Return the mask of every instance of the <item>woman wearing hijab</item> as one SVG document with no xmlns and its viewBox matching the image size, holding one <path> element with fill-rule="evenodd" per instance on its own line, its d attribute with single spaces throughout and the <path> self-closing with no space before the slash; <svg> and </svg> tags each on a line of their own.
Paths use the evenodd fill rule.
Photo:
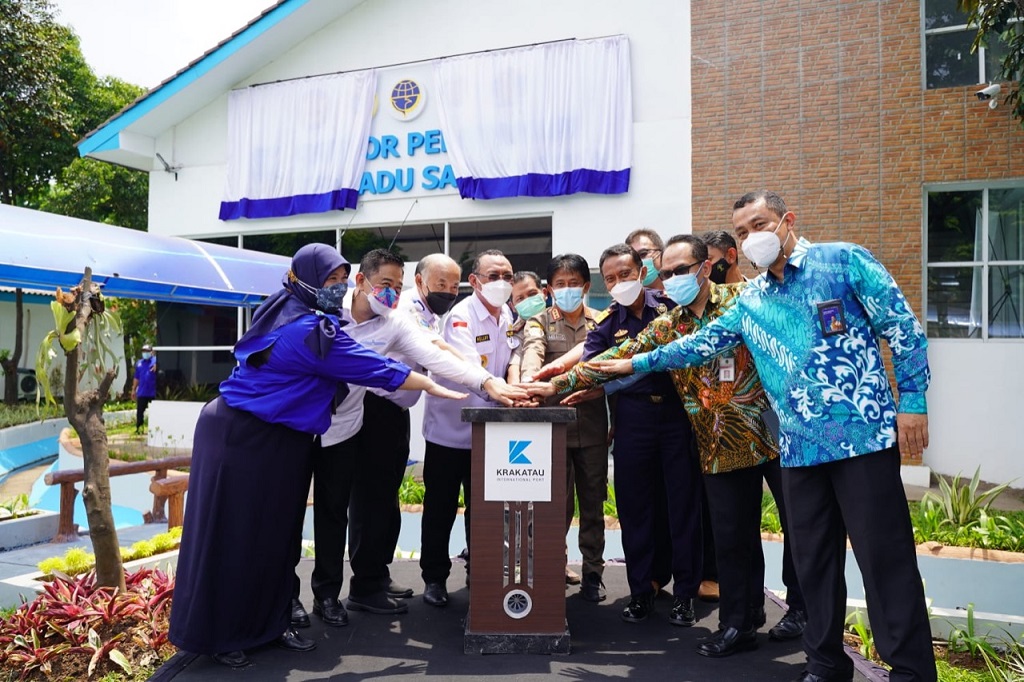
<svg viewBox="0 0 1024 682">
<path fill-rule="evenodd" d="M 282 287 L 256 311 L 251 327 L 233 348 L 238 365 L 220 387 L 220 396 L 204 406 L 196 426 L 188 497 L 169 632 L 170 641 L 185 651 L 207 654 L 226 666 L 243 667 L 250 664 L 244 650 L 272 642 L 290 650 L 309 651 L 317 645 L 290 628 L 290 588 L 299 557 L 302 526 L 311 477 L 311 456 L 316 437 L 328 430 L 334 406 L 347 394 L 346 382 L 385 389 L 424 390 L 439 397 L 461 398 L 466 396 L 446 389 L 399 362 L 389 360 L 357 344 L 341 330 L 338 317 L 351 266 L 329 245 L 305 245 L 295 255 Z"/>
</svg>

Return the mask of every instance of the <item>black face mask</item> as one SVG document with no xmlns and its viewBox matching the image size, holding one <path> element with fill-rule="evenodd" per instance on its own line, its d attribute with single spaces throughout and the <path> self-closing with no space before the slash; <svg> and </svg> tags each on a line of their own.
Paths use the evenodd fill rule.
<svg viewBox="0 0 1024 682">
<path fill-rule="evenodd" d="M 711 281 L 717 284 L 724 284 L 726 280 L 728 271 L 730 269 L 730 265 L 725 258 L 722 258 L 713 263 L 709 277 Z"/>
<path fill-rule="evenodd" d="M 458 294 L 443 292 L 428 292 L 426 299 L 426 303 L 429 308 L 435 315 L 442 316 L 448 312 L 454 304 Z"/>
</svg>

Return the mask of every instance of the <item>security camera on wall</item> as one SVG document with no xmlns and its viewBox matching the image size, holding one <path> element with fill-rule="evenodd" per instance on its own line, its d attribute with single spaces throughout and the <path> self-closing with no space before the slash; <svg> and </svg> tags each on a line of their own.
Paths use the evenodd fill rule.
<svg viewBox="0 0 1024 682">
<path fill-rule="evenodd" d="M 991 84 L 975 93 L 979 100 L 988 100 L 1001 93 L 1001 84 Z"/>
<path fill-rule="evenodd" d="M 998 84 L 992 84 L 980 90 L 975 93 L 978 99 L 982 101 L 990 100 L 989 107 L 994 109 L 998 105 L 998 100 L 992 99 L 1001 93 L 1001 86 Z"/>
</svg>

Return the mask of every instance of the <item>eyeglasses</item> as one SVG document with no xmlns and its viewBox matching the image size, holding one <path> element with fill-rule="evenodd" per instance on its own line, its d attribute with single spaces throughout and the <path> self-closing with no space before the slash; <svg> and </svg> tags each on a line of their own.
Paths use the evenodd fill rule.
<svg viewBox="0 0 1024 682">
<path fill-rule="evenodd" d="M 494 272 L 487 274 L 475 273 L 479 279 L 489 282 L 494 282 L 500 279 L 510 283 L 513 281 L 513 273 L 503 273 Z"/>
<path fill-rule="evenodd" d="M 663 270 L 659 272 L 659 275 L 662 280 L 666 280 L 674 276 L 678 276 L 688 274 L 691 269 L 695 266 L 703 264 L 704 261 L 699 261 L 689 264 L 683 264 L 672 270 Z"/>
<path fill-rule="evenodd" d="M 641 259 L 654 256 L 654 254 L 659 254 L 663 252 L 659 249 L 655 248 L 649 249 L 642 249 L 637 251 L 637 252 Z"/>
</svg>

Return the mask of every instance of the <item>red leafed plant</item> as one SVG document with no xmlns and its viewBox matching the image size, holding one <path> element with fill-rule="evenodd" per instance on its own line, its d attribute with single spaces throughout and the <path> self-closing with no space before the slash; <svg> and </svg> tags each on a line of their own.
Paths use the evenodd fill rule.
<svg viewBox="0 0 1024 682">
<path fill-rule="evenodd" d="M 7 679 L 40 680 L 80 680 L 98 677 L 115 670 L 127 673 L 154 666 L 174 654 L 175 648 L 167 640 L 168 616 L 173 590 L 173 579 L 158 569 L 145 568 L 126 576 L 126 588 L 123 592 L 107 587 L 98 587 L 94 572 L 75 577 L 59 575 L 45 586 L 42 594 L 31 602 L 24 603 L 7 618 L 0 621 L 0 673 Z"/>
</svg>

